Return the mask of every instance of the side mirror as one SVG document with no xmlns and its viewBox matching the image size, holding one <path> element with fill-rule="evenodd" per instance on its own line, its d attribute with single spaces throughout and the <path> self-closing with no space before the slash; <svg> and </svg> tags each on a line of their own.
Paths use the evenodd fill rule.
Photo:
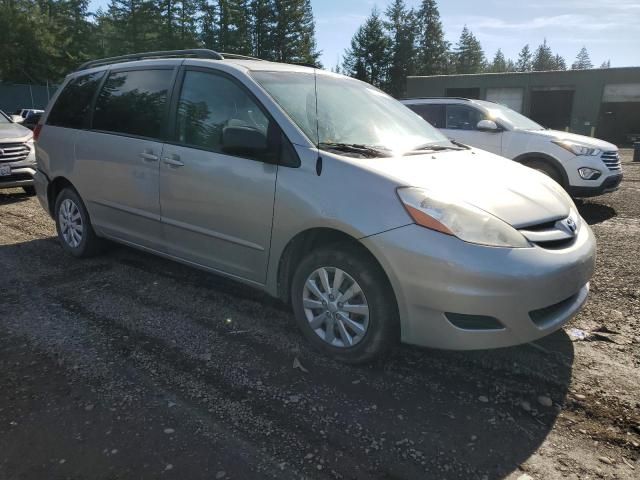
<svg viewBox="0 0 640 480">
<path fill-rule="evenodd" d="M 267 136 L 261 132 L 248 126 L 228 126 L 223 129 L 222 136 L 222 147 L 224 152 L 229 154 L 254 156 L 264 155 L 268 150 L 268 145 Z"/>
<path fill-rule="evenodd" d="M 499 128 L 497 124 L 492 120 L 485 120 L 478 121 L 477 128 L 480 131 L 491 132 L 495 132 L 499 131 Z"/>
</svg>

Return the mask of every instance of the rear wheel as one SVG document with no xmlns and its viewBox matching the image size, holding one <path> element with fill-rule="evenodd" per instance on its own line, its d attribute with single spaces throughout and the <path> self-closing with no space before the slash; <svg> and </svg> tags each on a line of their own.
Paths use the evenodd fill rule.
<svg viewBox="0 0 640 480">
<path fill-rule="evenodd" d="M 399 342 L 399 325 L 396 302 L 390 285 L 382 269 L 362 251 L 349 245 L 319 249 L 311 253 L 301 261 L 294 275 L 292 287 L 292 303 L 297 322 L 306 338 L 319 350 L 342 361 L 352 363 L 363 363 L 381 357 Z"/>
<path fill-rule="evenodd" d="M 61 191 L 56 200 L 55 209 L 55 217 L 58 236 L 63 248 L 68 252 L 77 257 L 88 257 L 96 255 L 101 251 L 103 244 L 103 240 L 96 235 L 92 227 L 88 213 L 85 206 L 77 192 L 71 188 L 66 188 Z"/>
</svg>

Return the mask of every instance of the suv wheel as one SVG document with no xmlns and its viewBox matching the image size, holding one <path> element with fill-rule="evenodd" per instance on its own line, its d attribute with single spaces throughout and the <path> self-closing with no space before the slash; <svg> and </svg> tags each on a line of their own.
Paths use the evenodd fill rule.
<svg viewBox="0 0 640 480">
<path fill-rule="evenodd" d="M 305 337 L 317 348 L 327 354 L 347 363 L 363 363 L 382 356 L 399 342 L 399 325 L 396 302 L 387 278 L 380 267 L 358 249 L 348 246 L 331 248 L 324 248 L 311 253 L 301 261 L 294 275 L 292 287 L 292 304 L 296 319 Z"/>
<path fill-rule="evenodd" d="M 88 213 L 79 195 L 72 188 L 66 188 L 61 191 L 56 200 L 55 209 L 55 213 L 56 227 L 59 239 L 64 249 L 76 257 L 89 257 L 99 253 L 102 246 L 102 240 L 97 237 L 91 225 Z"/>
<path fill-rule="evenodd" d="M 546 175 L 558 183 L 559 185 L 564 186 L 561 174 L 558 172 L 557 168 L 542 160 L 531 160 L 525 164 L 525 165 L 538 171 Z"/>
</svg>

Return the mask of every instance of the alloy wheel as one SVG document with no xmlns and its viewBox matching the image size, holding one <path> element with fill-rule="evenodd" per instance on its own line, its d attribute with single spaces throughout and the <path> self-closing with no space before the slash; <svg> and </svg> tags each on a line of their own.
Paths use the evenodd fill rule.
<svg viewBox="0 0 640 480">
<path fill-rule="evenodd" d="M 332 346 L 342 348 L 350 348 L 359 343 L 366 335 L 369 324 L 369 307 L 363 290 L 353 277 L 341 269 L 333 267 L 321 267 L 311 273 L 307 279 L 303 291 L 303 305 L 305 314 L 310 326 L 319 337 Z"/>
<path fill-rule="evenodd" d="M 61 235 L 66 243 L 73 248 L 77 248 L 82 241 L 83 233 L 84 229 L 81 214 L 79 208 L 73 200 L 67 198 L 62 201 L 59 210 L 58 217 Z"/>
</svg>

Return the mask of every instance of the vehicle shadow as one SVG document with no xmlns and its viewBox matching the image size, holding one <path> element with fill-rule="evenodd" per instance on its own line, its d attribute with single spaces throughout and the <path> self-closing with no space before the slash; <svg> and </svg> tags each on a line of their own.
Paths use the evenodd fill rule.
<svg viewBox="0 0 640 480">
<path fill-rule="evenodd" d="M 21 189 L 10 189 L 6 190 L 0 190 L 0 205 L 5 205 L 15 203 L 23 202 L 28 200 L 33 197 L 26 193 Z"/>
<path fill-rule="evenodd" d="M 587 222 L 590 225 L 598 224 L 616 216 L 617 214 L 616 210 L 610 206 L 585 200 L 577 200 L 576 203 L 580 214 Z"/>
<path fill-rule="evenodd" d="M 55 315 L 57 329 L 80 322 L 89 326 L 78 331 L 99 330 L 111 350 L 108 362 L 125 362 L 127 371 L 137 371 L 149 385 L 157 385 L 156 396 L 187 405 L 194 416 L 232 425 L 235 432 L 257 447 L 291 460 L 303 457 L 305 451 L 292 450 L 291 445 L 305 445 L 341 478 L 444 478 L 502 478 L 515 470 L 537 450 L 552 429 L 565 402 L 571 380 L 574 352 L 571 340 L 562 330 L 532 344 L 489 351 L 457 352 L 403 346 L 386 361 L 357 367 L 333 361 L 312 350 L 297 330 L 290 310 L 284 304 L 242 284 L 125 247 L 115 246 L 98 258 L 81 261 L 62 255 L 53 237 L 0 247 L 0 264 L 28 286 L 30 308 Z M 238 424 L 233 412 L 216 418 L 217 404 L 206 404 L 208 394 L 227 402 L 242 401 L 243 420 Z M 233 327 L 207 319 L 220 309 L 235 321 Z M 211 340 L 215 346 L 205 358 L 192 346 Z M 314 462 L 311 471 L 297 470 L 310 478 L 319 475 Z M 173 372 L 160 383 L 155 370 Z M 0 287 L 16 282 L 9 276 L 0 282 Z M 158 331 L 149 328 L 146 321 L 163 325 Z M 184 385 L 188 383 L 197 394 L 186 394 Z M 78 340 L 89 344 L 98 340 L 90 337 Z M 134 363 L 145 355 L 152 361 Z M 271 425 L 267 434 L 258 425 Z M 291 367 L 295 359 L 303 368 Z M 184 343 L 172 343 L 184 336 Z M 16 296 L 15 305 L 24 303 Z"/>
</svg>

